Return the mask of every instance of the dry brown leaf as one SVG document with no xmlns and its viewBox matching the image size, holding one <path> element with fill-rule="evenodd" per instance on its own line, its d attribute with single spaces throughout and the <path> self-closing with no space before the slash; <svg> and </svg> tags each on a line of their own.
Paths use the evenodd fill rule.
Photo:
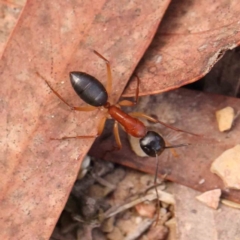
<svg viewBox="0 0 240 240">
<path fill-rule="evenodd" d="M 7 40 L 9 37 L 15 25 L 23 7 L 24 3 L 21 3 L 21 1 L 20 2 L 14 1 L 12 3 L 9 1 L 0 1 L 0 30 L 1 28 L 0 37 L 0 56 L 2 55 L 5 45 L 6 47 Z"/>
<path fill-rule="evenodd" d="M 170 5 L 159 28 L 154 40 L 145 54 L 143 59 L 136 69 L 137 73 L 141 79 L 140 94 L 145 95 L 158 93 L 177 88 L 188 83 L 196 81 L 206 74 L 221 57 L 226 50 L 235 48 L 240 42 L 240 32 L 239 30 L 240 24 L 239 20 L 240 10 L 239 0 L 226 1 L 226 0 L 211 1 L 185 0 L 183 1 L 173 0 Z M 133 96 L 135 91 L 135 83 L 134 79 L 124 93 L 124 96 Z"/>
<path fill-rule="evenodd" d="M 162 92 L 167 90 L 176 88 L 185 84 L 196 80 L 205 75 L 226 50 L 231 49 L 239 45 L 240 40 L 239 33 L 239 24 L 238 17 L 240 12 L 240 8 L 237 0 L 225 3 L 225 0 L 221 0 L 216 2 L 192 1 L 188 0 L 180 1 L 174 0 L 171 4 L 159 29 L 155 39 L 137 70 L 142 79 L 141 86 L 141 94 L 143 95 Z M 15 1 L 10 2 L 3 2 L 3 7 L 13 8 L 12 12 L 17 9 L 20 10 L 25 1 Z M 4 13 L 5 20 L 9 29 L 9 24 L 13 25 L 16 20 L 10 20 L 12 13 Z M 135 85 L 133 82 L 124 94 L 129 96 L 134 94 Z M 8 33 L 5 33 L 4 39 L 7 37 Z"/>
</svg>

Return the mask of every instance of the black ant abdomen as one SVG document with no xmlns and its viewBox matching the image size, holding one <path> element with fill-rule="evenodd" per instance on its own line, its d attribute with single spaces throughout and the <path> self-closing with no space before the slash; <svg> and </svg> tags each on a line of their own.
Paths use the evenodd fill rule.
<svg viewBox="0 0 240 240">
<path fill-rule="evenodd" d="M 107 103 L 108 99 L 108 94 L 105 88 L 101 82 L 94 77 L 86 73 L 82 72 L 70 72 L 70 80 L 73 88 L 80 98 L 90 105 L 96 107 L 103 106 Z"/>
</svg>

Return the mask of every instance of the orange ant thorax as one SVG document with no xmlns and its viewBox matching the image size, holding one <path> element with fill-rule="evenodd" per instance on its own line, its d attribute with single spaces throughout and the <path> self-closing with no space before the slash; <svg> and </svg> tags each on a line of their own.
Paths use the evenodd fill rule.
<svg viewBox="0 0 240 240">
<path fill-rule="evenodd" d="M 145 136 L 147 132 L 147 129 L 145 125 L 140 121 L 136 118 L 134 118 L 131 116 L 122 111 L 119 107 L 112 105 L 113 106 L 109 106 L 108 111 L 109 115 L 119 123 L 123 126 L 126 132 L 134 137 L 139 138 L 141 138 Z"/>
</svg>

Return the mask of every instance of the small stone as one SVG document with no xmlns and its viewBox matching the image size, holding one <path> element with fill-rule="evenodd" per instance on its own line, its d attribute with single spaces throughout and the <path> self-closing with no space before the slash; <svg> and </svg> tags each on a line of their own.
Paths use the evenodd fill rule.
<svg viewBox="0 0 240 240">
<path fill-rule="evenodd" d="M 221 189 L 216 189 L 212 190 L 205 192 L 202 194 L 196 197 L 196 199 L 203 203 L 209 207 L 214 208 L 212 209 L 217 209 L 218 207 L 221 194 Z"/>
<path fill-rule="evenodd" d="M 205 179 L 201 179 L 199 182 L 200 185 L 204 183 L 205 181 Z"/>
<path fill-rule="evenodd" d="M 233 122 L 234 120 L 234 109 L 231 107 L 227 107 L 217 111 L 216 112 L 216 116 L 218 124 L 219 130 L 221 132 L 228 130 L 230 130 Z"/>
<path fill-rule="evenodd" d="M 240 145 L 236 145 L 236 146 L 223 152 L 212 164 L 211 167 L 211 172 L 215 173 L 216 174 L 222 179 L 224 183 L 227 188 L 238 189 L 240 189 L 240 180 L 239 176 L 240 162 Z"/>
</svg>

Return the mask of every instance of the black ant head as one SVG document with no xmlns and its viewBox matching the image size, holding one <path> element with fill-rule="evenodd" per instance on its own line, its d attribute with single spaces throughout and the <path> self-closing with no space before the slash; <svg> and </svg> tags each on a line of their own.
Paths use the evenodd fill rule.
<svg viewBox="0 0 240 240">
<path fill-rule="evenodd" d="M 142 149 L 148 156 L 152 157 L 156 157 L 156 155 L 160 155 L 164 150 L 166 147 L 165 141 L 164 140 L 162 136 L 161 136 L 157 133 L 153 131 L 148 131 L 146 135 L 142 138 L 140 140 L 140 145 Z"/>
</svg>

